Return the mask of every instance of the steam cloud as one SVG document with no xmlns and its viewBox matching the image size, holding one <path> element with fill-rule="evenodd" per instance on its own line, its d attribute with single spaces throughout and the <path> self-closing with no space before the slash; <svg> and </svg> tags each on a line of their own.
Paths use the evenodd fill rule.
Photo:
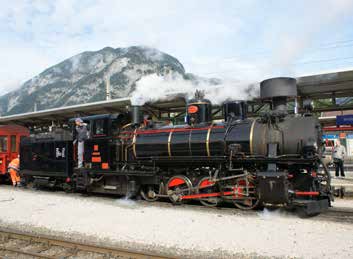
<svg viewBox="0 0 353 259">
<path fill-rule="evenodd" d="M 194 81 L 185 79 L 179 74 L 176 73 L 163 76 L 155 74 L 148 75 L 142 78 L 136 83 L 136 88 L 134 92 L 132 92 L 131 101 L 133 105 L 142 105 L 147 102 L 152 102 L 160 100 L 170 99 L 181 94 L 188 99 L 193 97 L 197 89 L 205 92 L 205 98 L 209 99 L 212 103 L 219 104 L 228 99 L 239 100 L 247 100 L 257 96 L 258 85 L 250 82 L 231 80 L 225 80 L 216 85 L 206 80 Z"/>
</svg>

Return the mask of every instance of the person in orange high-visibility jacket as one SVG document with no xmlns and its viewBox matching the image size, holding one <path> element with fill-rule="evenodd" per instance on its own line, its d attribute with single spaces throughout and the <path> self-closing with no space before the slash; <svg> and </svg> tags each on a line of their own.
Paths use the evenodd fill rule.
<svg viewBox="0 0 353 259">
<path fill-rule="evenodd" d="M 12 182 L 13 186 L 19 186 L 20 184 L 20 175 L 19 177 L 20 162 L 19 158 L 16 158 L 12 160 L 8 166 L 8 171 L 10 175 Z"/>
</svg>

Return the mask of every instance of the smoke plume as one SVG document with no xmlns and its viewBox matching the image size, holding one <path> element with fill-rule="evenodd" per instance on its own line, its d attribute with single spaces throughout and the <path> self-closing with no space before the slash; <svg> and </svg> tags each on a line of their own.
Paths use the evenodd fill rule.
<svg viewBox="0 0 353 259">
<path fill-rule="evenodd" d="M 142 105 L 147 102 L 154 102 L 160 100 L 170 99 L 178 95 L 182 94 L 185 98 L 189 99 L 193 97 L 196 90 L 200 90 L 204 92 L 205 98 L 209 99 L 212 103 L 219 104 L 228 99 L 239 100 L 248 100 L 258 95 L 256 90 L 259 88 L 254 83 L 250 82 L 231 80 L 225 80 L 215 84 L 208 80 L 190 80 L 184 79 L 182 75 L 176 73 L 163 76 L 161 75 L 153 74 L 143 77 L 136 84 L 136 88 L 131 97 L 132 105 Z"/>
</svg>

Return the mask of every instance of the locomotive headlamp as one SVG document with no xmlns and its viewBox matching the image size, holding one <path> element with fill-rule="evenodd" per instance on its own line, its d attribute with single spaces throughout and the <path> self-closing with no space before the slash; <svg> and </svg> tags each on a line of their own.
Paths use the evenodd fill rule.
<svg viewBox="0 0 353 259">
<path fill-rule="evenodd" d="M 192 105 L 188 107 L 188 113 L 191 114 L 197 113 L 199 109 L 198 108 L 196 105 Z"/>
</svg>

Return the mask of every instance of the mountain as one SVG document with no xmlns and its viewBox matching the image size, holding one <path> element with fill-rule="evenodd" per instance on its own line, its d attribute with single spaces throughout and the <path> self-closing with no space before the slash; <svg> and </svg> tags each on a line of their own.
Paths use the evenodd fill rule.
<svg viewBox="0 0 353 259">
<path fill-rule="evenodd" d="M 1 116 L 59 107 L 77 104 L 80 104 L 104 100 L 106 95 L 105 88 L 105 84 L 106 78 L 110 78 L 111 90 L 111 98 L 117 98 L 126 97 L 134 90 L 135 84 L 142 76 L 155 73 L 159 74 L 163 74 L 171 71 L 192 78 L 192 74 L 186 74 L 183 65 L 175 58 L 156 49 L 138 46 L 126 48 L 115 48 L 107 47 L 98 51 L 83 52 L 47 69 L 22 85 L 19 89 L 0 97 L 0 112 Z"/>
</svg>

